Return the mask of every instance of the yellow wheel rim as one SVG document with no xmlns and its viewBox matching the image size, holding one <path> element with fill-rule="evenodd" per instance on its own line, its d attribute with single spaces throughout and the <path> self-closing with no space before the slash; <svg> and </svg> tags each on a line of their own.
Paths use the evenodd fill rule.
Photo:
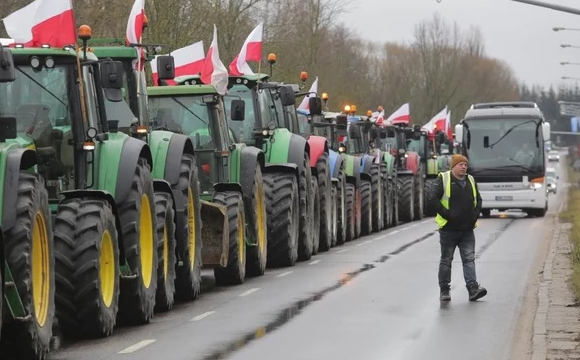
<svg viewBox="0 0 580 360">
<path fill-rule="evenodd" d="M 239 212 L 237 221 L 238 225 L 238 250 L 239 252 L 238 257 L 240 261 L 241 265 L 245 263 L 245 243 L 244 228 L 243 211 L 242 213 L 243 209 L 242 207 Z"/>
<path fill-rule="evenodd" d="M 168 262 L 169 256 L 169 246 L 168 242 L 169 240 L 168 238 L 167 225 L 166 223 L 164 227 L 163 238 L 163 253 L 164 265 L 163 269 L 164 275 L 164 279 L 166 280 L 168 276 L 169 264 L 168 266 L 169 260 Z"/>
<path fill-rule="evenodd" d="M 266 211 L 265 206 L 265 202 L 263 198 L 263 186 L 259 184 L 257 192 L 257 223 L 258 245 L 260 253 L 265 249 L 266 243 L 266 230 L 264 225 L 266 221 L 265 217 Z"/>
<path fill-rule="evenodd" d="M 111 306 L 114 297 L 116 280 L 115 273 L 115 258 L 112 237 L 108 229 L 103 234 L 101 240 L 101 244 L 99 264 L 100 265 L 99 276 L 100 285 L 102 300 L 107 308 Z"/>
<path fill-rule="evenodd" d="M 41 212 L 37 212 L 35 216 L 32 232 L 32 287 L 34 312 L 38 324 L 43 327 L 47 319 L 49 310 L 50 276 L 50 258 L 49 239 L 46 220 L 44 216 Z"/>
<path fill-rule="evenodd" d="M 143 194 L 141 198 L 140 215 L 140 219 L 139 223 L 140 229 L 140 258 L 142 273 L 142 280 L 146 288 L 150 287 L 152 278 L 154 249 L 153 246 L 153 224 L 150 205 L 150 201 L 147 195 Z"/>
<path fill-rule="evenodd" d="M 196 228 L 195 219 L 194 196 L 190 186 L 188 189 L 188 227 L 189 231 L 188 235 L 189 249 L 189 253 L 191 269 L 193 270 L 195 264 L 196 242 Z"/>
</svg>

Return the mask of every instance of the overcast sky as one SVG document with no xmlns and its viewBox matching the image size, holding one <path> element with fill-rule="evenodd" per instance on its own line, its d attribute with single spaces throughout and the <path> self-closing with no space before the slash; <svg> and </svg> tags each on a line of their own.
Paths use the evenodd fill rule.
<svg viewBox="0 0 580 360">
<path fill-rule="evenodd" d="M 562 76 L 575 77 L 580 79 L 580 31 L 553 31 L 552 27 L 580 28 L 580 15 L 576 15 L 508 0 L 443 0 L 439 3 L 435 0 L 353 0 L 341 19 L 362 38 L 373 41 L 409 43 L 413 41 L 415 25 L 425 20 L 431 20 L 437 11 L 450 25 L 456 22 L 460 29 L 468 29 L 472 25 L 480 29 L 482 33 L 487 56 L 504 60 L 511 66 L 519 80 L 529 85 L 537 84 L 547 87 L 552 85 L 556 88 L 561 83 L 574 84 L 575 80 L 561 80 Z M 540 0 L 543 2 L 580 9 L 580 0 Z M 579 48 L 561 48 L 560 44 L 570 44 Z M 579 65 L 560 65 L 560 62 L 575 62 Z"/>
</svg>

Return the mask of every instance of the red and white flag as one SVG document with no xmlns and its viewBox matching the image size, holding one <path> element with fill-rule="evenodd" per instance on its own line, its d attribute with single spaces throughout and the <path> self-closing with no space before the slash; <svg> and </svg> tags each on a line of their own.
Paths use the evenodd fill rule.
<svg viewBox="0 0 580 360">
<path fill-rule="evenodd" d="M 133 44 L 141 43 L 145 18 L 144 4 L 144 0 L 135 0 L 128 20 L 126 32 L 126 44 L 135 43 Z"/>
<path fill-rule="evenodd" d="M 318 78 L 317 76 L 315 80 L 312 84 L 310 88 L 309 92 L 303 99 L 298 108 L 298 109 L 303 110 L 305 110 L 309 112 L 309 98 L 317 96 L 318 88 Z"/>
<path fill-rule="evenodd" d="M 384 125 L 385 120 L 384 119 L 384 109 L 381 107 L 379 107 L 379 110 L 372 113 L 371 121 L 374 121 L 377 126 L 381 126 Z"/>
<path fill-rule="evenodd" d="M 385 124 L 391 125 L 392 124 L 399 124 L 403 123 L 410 124 L 410 116 L 409 103 L 405 103 L 398 109 L 392 114 L 389 116 L 385 122 Z"/>
<path fill-rule="evenodd" d="M 54 47 L 61 47 L 76 43 L 76 33 L 74 15 L 70 0 L 36 0 L 28 5 L 12 13 L 3 19 L 4 25 L 8 34 L 15 42 L 28 47 L 38 47 L 45 44 Z"/>
<path fill-rule="evenodd" d="M 447 107 L 445 107 L 438 113 L 433 117 L 431 119 L 427 124 L 423 125 L 421 129 L 426 131 L 430 134 L 435 134 L 433 133 L 437 130 L 446 131 L 447 127 L 446 125 L 447 113 Z"/>
<path fill-rule="evenodd" d="M 450 110 L 449 110 L 446 115 L 446 131 L 448 139 L 453 139 L 453 132 L 451 122 L 451 114 Z"/>
<path fill-rule="evenodd" d="M 235 76 L 248 75 L 252 75 L 254 74 L 247 62 L 250 61 L 254 61 L 258 62 L 261 61 L 263 28 L 263 23 L 261 22 L 249 35 L 245 41 L 240 52 L 229 65 L 230 74 Z"/>
<path fill-rule="evenodd" d="M 171 53 L 174 59 L 175 73 L 175 77 L 186 75 L 197 75 L 201 73 L 205 59 L 205 53 L 203 47 L 203 40 L 176 50 Z M 151 63 L 153 79 L 155 85 L 158 85 L 158 76 L 156 58 Z M 175 85 L 175 81 L 171 80 L 167 80 L 167 83 L 171 85 Z"/>
<path fill-rule="evenodd" d="M 215 86 L 219 94 L 223 95 L 227 92 L 228 78 L 228 73 L 226 68 L 220 59 L 217 40 L 217 29 L 214 23 L 214 32 L 212 42 L 205 58 L 201 73 L 201 81 L 206 84 L 211 84 Z"/>
</svg>

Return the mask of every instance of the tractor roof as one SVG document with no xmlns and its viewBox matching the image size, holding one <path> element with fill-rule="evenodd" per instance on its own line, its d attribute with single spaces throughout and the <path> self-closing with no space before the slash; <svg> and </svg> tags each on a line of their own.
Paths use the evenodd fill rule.
<svg viewBox="0 0 580 360">
<path fill-rule="evenodd" d="M 154 96 L 165 96 L 188 95 L 217 95 L 218 93 L 216 89 L 213 85 L 180 85 L 176 86 L 157 86 L 147 87 L 147 92 L 149 97 Z"/>
<path fill-rule="evenodd" d="M 137 52 L 135 48 L 127 46 L 93 46 L 91 48 L 94 54 L 98 57 L 103 59 L 108 58 L 123 58 L 132 59 L 132 60 L 137 58 Z"/>
<path fill-rule="evenodd" d="M 28 48 L 9 48 L 12 53 L 14 57 L 25 56 L 30 56 L 34 55 L 39 56 L 68 57 L 75 57 L 77 54 L 73 48 L 40 48 L 36 47 L 32 48 L 30 47 Z M 87 51 L 87 59 L 95 61 L 99 59 L 91 51 Z M 80 51 L 78 55 L 82 58 L 84 52 Z"/>
</svg>

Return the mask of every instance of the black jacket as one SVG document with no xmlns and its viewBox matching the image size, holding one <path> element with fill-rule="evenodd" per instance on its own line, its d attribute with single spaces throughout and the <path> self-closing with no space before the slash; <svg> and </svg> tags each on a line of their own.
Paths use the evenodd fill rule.
<svg viewBox="0 0 580 360">
<path fill-rule="evenodd" d="M 431 196 L 427 199 L 442 217 L 449 220 L 441 230 L 469 230 L 473 229 L 481 211 L 482 200 L 476 184 L 476 193 L 477 203 L 474 209 L 473 200 L 473 193 L 470 181 L 466 178 L 466 184 L 464 189 L 460 184 L 460 181 L 454 177 L 451 172 L 451 195 L 449 201 L 449 209 L 445 209 L 441 203 L 440 200 L 444 194 L 444 188 L 443 181 L 441 176 L 437 177 L 434 184 L 433 190 L 430 194 Z"/>
</svg>

